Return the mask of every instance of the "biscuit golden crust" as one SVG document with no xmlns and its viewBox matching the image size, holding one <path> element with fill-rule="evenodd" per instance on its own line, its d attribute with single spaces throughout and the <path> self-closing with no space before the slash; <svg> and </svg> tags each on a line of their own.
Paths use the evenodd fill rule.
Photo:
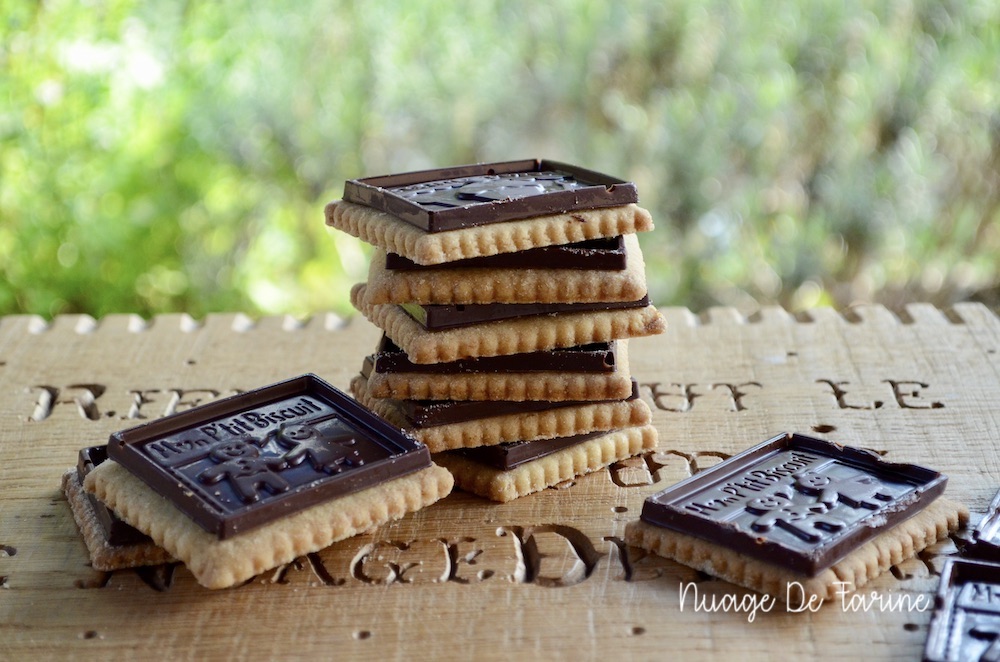
<svg viewBox="0 0 1000 662">
<path fill-rule="evenodd" d="M 389 399 L 372 397 L 368 391 L 366 378 L 358 375 L 351 382 L 351 391 L 359 401 L 393 424 L 404 428 L 426 445 L 432 453 L 455 449 L 494 445 L 507 442 L 555 438 L 650 424 L 651 412 L 647 404 L 640 399 L 575 405 L 537 412 L 518 413 L 421 428 L 412 428 Z"/>
<path fill-rule="evenodd" d="M 432 265 L 462 259 L 516 252 L 538 247 L 573 243 L 585 240 L 653 230 L 652 218 L 648 211 L 634 204 L 599 209 L 583 210 L 435 233 L 429 233 L 387 213 L 365 206 L 339 200 L 328 204 L 325 209 L 326 224 L 348 233 L 385 251 L 399 254 L 421 265 Z"/>
<path fill-rule="evenodd" d="M 453 479 L 449 472 L 435 465 L 372 487 L 316 505 L 233 537 L 221 540 L 205 531 L 172 504 L 119 464 L 108 462 L 95 468 L 86 478 L 84 487 L 115 510 L 123 520 L 150 536 L 155 542 L 185 564 L 202 586 L 214 589 L 236 585 L 264 571 L 292 561 L 298 556 L 322 549 L 333 543 L 359 534 L 436 502 L 452 491 Z"/>
<path fill-rule="evenodd" d="M 658 334 L 666 330 L 666 321 L 653 305 L 631 309 L 545 315 L 481 323 L 465 327 L 436 331 L 427 331 L 396 304 L 369 305 L 365 300 L 366 284 L 356 284 L 351 292 L 351 303 L 374 324 L 385 331 L 386 335 L 403 350 L 412 363 L 430 364 L 454 361 L 466 358 L 515 354 Z"/>
<path fill-rule="evenodd" d="M 371 260 L 364 304 L 411 303 L 431 305 L 502 303 L 536 304 L 541 303 L 580 303 L 638 301 L 646 295 L 645 265 L 637 237 L 633 234 L 623 237 L 627 257 L 626 268 L 622 270 L 561 269 L 542 268 L 498 268 L 494 269 L 468 268 L 397 271 L 386 269 L 386 253 L 378 250 Z"/>
<path fill-rule="evenodd" d="M 498 470 L 455 453 L 444 453 L 434 456 L 436 461 L 453 473 L 458 488 L 498 502 L 507 502 L 606 467 L 611 464 L 656 448 L 657 444 L 657 431 L 652 425 L 617 430 L 575 445 L 544 457 L 527 462 L 507 471 Z"/>
</svg>

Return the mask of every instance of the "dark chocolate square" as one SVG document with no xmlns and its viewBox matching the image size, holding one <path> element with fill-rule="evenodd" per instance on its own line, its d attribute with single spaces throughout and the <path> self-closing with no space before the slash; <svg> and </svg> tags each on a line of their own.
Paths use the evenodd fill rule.
<svg viewBox="0 0 1000 662">
<path fill-rule="evenodd" d="M 345 183 L 344 201 L 365 205 L 391 214 L 430 233 L 556 213 L 624 205 L 637 202 L 637 192 L 634 183 L 563 163 L 536 159 L 532 160 L 480 164 L 350 180 Z"/>
<path fill-rule="evenodd" d="M 304 376 L 233 396 L 111 435 L 108 448 L 110 457 L 130 470 L 211 533 L 224 539 L 303 509 L 430 466 L 428 449 L 313 374 Z"/>
</svg>

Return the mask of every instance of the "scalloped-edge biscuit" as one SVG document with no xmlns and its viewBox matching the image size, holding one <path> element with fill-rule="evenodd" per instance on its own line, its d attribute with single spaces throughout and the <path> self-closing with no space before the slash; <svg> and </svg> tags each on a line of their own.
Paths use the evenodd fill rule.
<svg viewBox="0 0 1000 662">
<path fill-rule="evenodd" d="M 652 415 L 648 406 L 641 398 L 554 408 L 550 410 L 503 415 L 421 428 L 411 427 L 394 405 L 395 400 L 371 397 L 367 389 L 367 379 L 358 374 L 351 381 L 351 390 L 358 401 L 394 425 L 405 429 L 428 447 L 434 453 L 448 450 L 486 446 L 515 441 L 528 441 L 561 437 L 650 424 Z"/>
<path fill-rule="evenodd" d="M 430 265 L 462 259 L 516 252 L 543 246 L 558 245 L 653 230 L 653 221 L 648 211 L 634 204 L 598 209 L 582 210 L 434 233 L 429 233 L 389 214 L 366 206 L 338 200 L 328 204 L 325 209 L 326 224 L 348 233 L 384 250 L 402 255 L 421 265 Z"/>
<path fill-rule="evenodd" d="M 647 425 L 614 431 L 505 471 L 487 466 L 453 452 L 437 454 L 433 459 L 453 473 L 458 488 L 498 502 L 508 502 L 515 499 L 604 468 L 611 464 L 656 448 L 657 444 L 657 432 L 655 427 Z"/>
<path fill-rule="evenodd" d="M 233 586 L 302 555 L 322 549 L 333 543 L 373 529 L 385 523 L 432 504 L 450 493 L 454 483 L 451 474 L 437 465 L 316 505 L 233 537 L 221 540 L 201 528 L 191 519 L 122 466 L 114 462 L 105 462 L 93 470 L 84 480 L 84 487 L 113 509 L 125 521 L 144 533 L 186 565 L 200 584 L 211 589 Z"/>
<path fill-rule="evenodd" d="M 117 546 L 109 544 L 106 533 L 94 511 L 92 501 L 84 491 L 76 468 L 71 468 L 62 475 L 62 489 L 67 499 L 74 519 L 81 533 L 94 569 L 108 572 L 120 569 L 162 564 L 174 561 L 173 557 L 165 550 L 150 542 Z"/>
<path fill-rule="evenodd" d="M 391 340 L 404 351 L 412 363 L 425 364 L 456 361 L 465 358 L 508 355 L 660 334 L 666 330 L 666 321 L 653 305 L 630 309 L 544 315 L 487 322 L 458 328 L 433 331 L 426 330 L 396 304 L 369 305 L 364 302 L 366 284 L 356 284 L 351 291 L 351 303 L 369 320 L 384 331 Z"/>
<path fill-rule="evenodd" d="M 391 398 L 399 400 L 461 400 L 548 401 L 624 399 L 632 393 L 632 386 L 627 341 L 619 341 L 615 371 L 606 373 L 574 373 L 563 371 L 547 371 L 516 373 L 471 372 L 446 374 L 409 372 L 391 373 L 371 373 L 367 385 L 369 395 L 374 398 Z"/>
<path fill-rule="evenodd" d="M 969 515 L 966 506 L 940 497 L 918 513 L 865 543 L 827 569 L 811 577 L 774 564 L 750 558 L 724 546 L 683 533 L 637 520 L 627 523 L 624 538 L 626 543 L 730 582 L 774 597 L 797 607 L 817 600 L 832 601 L 841 590 L 848 592 L 859 589 L 892 567 L 914 556 L 927 547 L 944 538 L 967 523 Z"/>
<path fill-rule="evenodd" d="M 392 303 L 447 304 L 518 303 L 523 304 L 552 303 L 580 303 L 637 301 L 647 294 L 644 262 L 637 236 L 625 235 L 626 268 L 622 270 L 602 270 L 527 268 L 488 269 L 472 268 L 399 271 L 385 269 L 386 252 L 377 250 L 371 260 L 364 304 L 371 305 Z"/>
</svg>

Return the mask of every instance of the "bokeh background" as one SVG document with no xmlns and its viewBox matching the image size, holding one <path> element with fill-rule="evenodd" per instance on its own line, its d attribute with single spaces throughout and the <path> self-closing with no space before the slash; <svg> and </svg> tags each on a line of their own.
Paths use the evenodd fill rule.
<svg viewBox="0 0 1000 662">
<path fill-rule="evenodd" d="M 339 196 L 348 178 L 476 162 L 540 157 L 563 160 L 635 181 L 658 229 L 641 237 L 654 302 L 700 309 L 729 304 L 746 313 L 775 302 L 795 311 L 818 305 L 928 301 L 943 305 L 975 297 L 995 305 L 1000 261 L 1000 4 L 989 0 L 842 2 L 676 0 L 436 2 L 305 0 L 206 2 L 99 0 L 2 0 L 0 29 L 0 314 L 212 312 L 242 310 L 252 314 L 346 312 L 349 286 L 366 277 L 367 246 L 323 227 L 323 205 Z"/>
</svg>

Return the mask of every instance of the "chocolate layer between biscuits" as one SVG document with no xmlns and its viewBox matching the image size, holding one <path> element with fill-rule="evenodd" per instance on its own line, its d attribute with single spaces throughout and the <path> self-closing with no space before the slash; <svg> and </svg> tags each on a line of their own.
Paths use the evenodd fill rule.
<svg viewBox="0 0 1000 662">
<path fill-rule="evenodd" d="M 95 517 L 104 531 L 108 545 L 115 547 L 130 545 L 151 543 L 151 539 L 140 531 L 123 521 L 110 509 L 87 492 L 86 497 L 89 501 Z M 80 450 L 78 454 L 77 471 L 77 476 L 81 485 L 88 474 L 97 466 L 108 460 L 107 446 L 92 446 Z"/>
<path fill-rule="evenodd" d="M 447 400 L 443 401 L 427 400 L 390 400 L 391 405 L 407 422 L 412 428 L 425 428 L 513 414 L 522 414 L 546 411 L 561 408 L 621 401 L 616 399 L 599 401 L 465 401 Z M 632 379 L 633 389 L 631 395 L 623 400 L 630 401 L 638 398 L 638 382 Z"/>
<path fill-rule="evenodd" d="M 543 315 L 628 309 L 645 307 L 649 305 L 648 295 L 634 301 L 579 303 L 514 304 L 498 303 L 491 304 L 421 305 L 413 303 L 398 304 L 408 315 L 429 331 L 464 327 L 486 322 Z"/>
<path fill-rule="evenodd" d="M 386 254 L 385 268 L 394 271 L 418 271 L 461 268 L 533 268 L 542 263 L 548 268 L 567 269 L 625 270 L 627 263 L 627 257 L 623 235 L 615 237 L 593 239 L 569 244 L 545 246 L 512 253 L 504 253 L 482 257 L 462 259 L 435 265 L 420 265 L 398 254 L 390 252 Z"/>
<path fill-rule="evenodd" d="M 410 361 L 406 354 L 384 334 L 374 355 L 366 356 L 361 371 L 366 378 L 373 373 L 426 373 L 433 374 L 488 373 L 562 372 L 585 373 L 613 373 L 618 363 L 617 357 L 618 346 L 616 341 L 597 343 L 568 348 L 557 348 L 552 350 L 488 357 L 470 358 L 457 361 L 428 364 L 416 364 Z"/>
<path fill-rule="evenodd" d="M 567 448 L 608 434 L 607 430 L 564 437 L 528 441 L 508 442 L 494 445 L 448 451 L 502 471 L 506 471 L 530 461 L 542 458 Z"/>
</svg>

